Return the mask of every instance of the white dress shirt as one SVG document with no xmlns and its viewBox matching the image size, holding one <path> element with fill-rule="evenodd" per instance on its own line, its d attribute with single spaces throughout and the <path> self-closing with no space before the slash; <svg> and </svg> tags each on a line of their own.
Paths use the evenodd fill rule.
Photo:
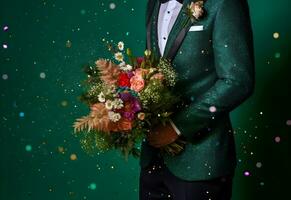
<svg viewBox="0 0 291 200">
<path fill-rule="evenodd" d="M 158 43 L 161 55 L 162 56 L 163 56 L 165 48 L 168 38 L 170 32 L 182 7 L 183 5 L 177 1 L 175 0 L 171 0 L 166 3 L 161 4 L 159 12 L 158 23 Z M 172 121 L 170 119 L 170 123 L 178 135 L 181 135 L 181 133 Z"/>
<path fill-rule="evenodd" d="M 183 5 L 177 1 L 175 0 L 171 0 L 166 3 L 161 4 L 159 12 L 158 23 L 158 42 L 161 55 L 163 56 L 165 48 L 168 38 L 170 32 L 181 9 Z"/>
</svg>

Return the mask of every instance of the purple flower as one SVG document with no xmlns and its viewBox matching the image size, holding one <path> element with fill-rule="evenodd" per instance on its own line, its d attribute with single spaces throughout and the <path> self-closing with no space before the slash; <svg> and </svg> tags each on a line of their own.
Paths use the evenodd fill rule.
<svg viewBox="0 0 291 200">
<path fill-rule="evenodd" d="M 135 112 L 136 113 L 142 110 L 141 105 L 137 97 L 133 96 L 131 93 L 127 92 L 121 92 L 123 93 L 119 93 L 119 96 L 125 104 L 125 106 L 124 108 L 120 110 L 121 115 L 125 118 L 129 120 L 134 120 L 135 116 Z"/>
<path fill-rule="evenodd" d="M 141 109 L 141 105 L 137 98 L 133 98 L 132 105 L 132 109 L 134 113 L 139 112 Z"/>
<path fill-rule="evenodd" d="M 129 78 L 130 79 L 133 75 L 134 77 L 134 73 L 132 71 L 128 71 L 130 72 L 127 72 L 127 74 Z"/>
<path fill-rule="evenodd" d="M 128 92 L 121 92 L 123 93 L 119 93 L 119 97 L 123 100 L 121 101 L 129 101 L 132 97 L 132 95 Z"/>
<path fill-rule="evenodd" d="M 135 117 L 133 112 L 123 112 L 122 115 L 123 117 L 129 120 L 133 120 L 134 118 Z"/>
</svg>

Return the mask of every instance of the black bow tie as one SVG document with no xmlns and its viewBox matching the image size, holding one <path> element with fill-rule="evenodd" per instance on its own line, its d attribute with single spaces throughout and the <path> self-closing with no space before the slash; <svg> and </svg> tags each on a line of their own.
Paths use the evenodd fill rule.
<svg viewBox="0 0 291 200">
<path fill-rule="evenodd" d="M 160 0 L 160 1 L 162 4 L 165 3 L 169 2 L 171 0 Z M 182 4 L 183 4 L 183 0 L 175 0 L 177 1 Z"/>
</svg>

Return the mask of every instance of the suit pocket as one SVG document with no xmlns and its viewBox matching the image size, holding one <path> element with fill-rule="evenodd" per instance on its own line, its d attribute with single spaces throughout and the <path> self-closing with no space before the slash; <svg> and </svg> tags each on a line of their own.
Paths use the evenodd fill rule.
<svg viewBox="0 0 291 200">
<path fill-rule="evenodd" d="M 202 25 L 193 25 L 195 26 L 191 26 L 189 30 L 189 32 L 202 31 L 204 30 L 204 26 Z"/>
</svg>

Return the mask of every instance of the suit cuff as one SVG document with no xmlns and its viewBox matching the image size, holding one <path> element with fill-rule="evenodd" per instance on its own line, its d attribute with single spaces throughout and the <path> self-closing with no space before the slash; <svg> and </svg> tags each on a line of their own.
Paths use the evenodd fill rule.
<svg viewBox="0 0 291 200">
<path fill-rule="evenodd" d="M 180 131 L 176 126 L 170 118 L 169 120 L 171 125 L 174 129 L 176 131 L 177 135 L 181 135 L 181 132 Z"/>
</svg>

